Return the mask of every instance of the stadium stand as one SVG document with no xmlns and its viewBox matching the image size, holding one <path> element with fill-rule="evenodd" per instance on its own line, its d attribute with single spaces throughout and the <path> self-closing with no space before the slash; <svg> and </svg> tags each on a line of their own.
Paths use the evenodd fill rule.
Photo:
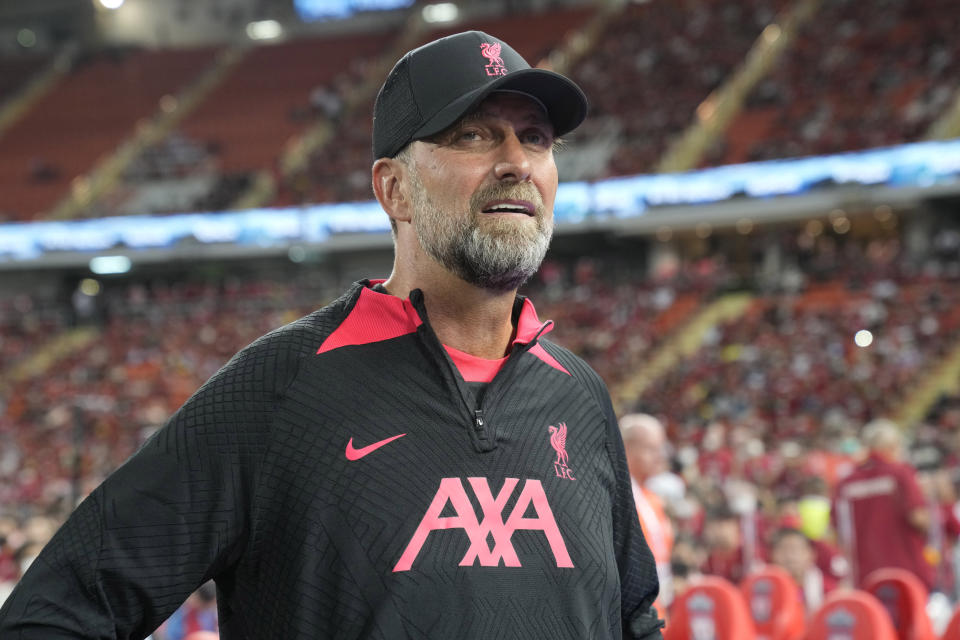
<svg viewBox="0 0 960 640">
<path fill-rule="evenodd" d="M 50 62 L 49 56 L 42 54 L 0 58 L 0 104 L 13 96 L 19 91 Z"/>
<path fill-rule="evenodd" d="M 719 87 L 730 72 L 742 59 L 762 31 L 788 3 L 777 0 L 754 0 L 745 3 L 684 2 L 628 4 L 621 14 L 598 39 L 596 48 L 571 71 L 571 76 L 579 82 L 591 98 L 593 122 L 599 123 L 610 117 L 619 125 L 620 134 L 608 165 L 591 177 L 596 178 L 650 172 L 665 151 L 669 140 L 683 131 L 693 120 L 697 107 L 711 92 Z M 592 132 L 588 129 L 571 136 L 571 145 Z"/>
<path fill-rule="evenodd" d="M 760 79 L 743 110 L 702 163 L 707 165 L 859 149 L 921 139 L 934 121 L 952 105 L 960 63 L 948 35 L 955 19 L 940 0 L 891 0 L 884 11 L 872 12 L 844 0 L 825 0 L 767 77 Z M 279 176 L 277 167 L 285 144 L 304 134 L 321 102 L 342 102 L 363 79 L 365 70 L 387 52 L 394 37 L 369 28 L 358 33 L 297 39 L 253 48 L 212 93 L 163 141 L 146 152 L 154 157 L 167 155 L 183 141 L 205 152 L 199 167 L 158 184 L 142 185 L 143 176 L 129 171 L 118 192 L 106 195 L 82 215 L 113 215 L 130 210 L 163 213 L 180 210 L 192 198 L 195 209 L 218 210 L 231 207 L 259 171 L 278 178 L 273 204 L 368 200 L 369 114 L 366 108 L 343 114 L 331 140 L 312 153 L 305 170 Z M 712 0 L 707 2 L 627 3 L 591 41 L 592 47 L 569 72 L 591 96 L 591 121 L 570 137 L 567 163 L 578 178 L 593 179 L 653 171 L 671 143 L 697 120 L 697 108 L 727 81 L 765 28 L 777 22 L 795 3 L 788 0 L 756 0 L 735 4 Z M 91 169 L 95 161 L 133 133 L 136 122 L 156 112 L 159 97 L 174 93 L 211 58 L 211 50 L 131 52 L 80 65 L 8 133 L 0 158 L 0 180 L 14 190 L 2 209 L 9 218 L 32 219 L 43 215 L 67 193 L 71 180 Z M 476 28 L 506 37 L 532 62 L 545 61 L 566 42 L 583 36 L 582 29 L 597 9 L 589 5 L 472 18 L 455 26 L 422 31 L 419 42 L 460 29 Z M 75 94 L 93 103 L 112 105 L 111 127 L 91 141 L 78 140 L 69 156 L 55 146 L 64 131 L 77 131 L 83 109 L 51 128 L 52 109 Z M 13 70 L 4 83 L 22 84 L 35 65 L 34 58 L 0 60 Z M 111 63 L 134 82 L 97 87 L 98 79 L 116 76 Z M 155 196 L 160 190 L 173 194 L 166 204 Z"/>
<path fill-rule="evenodd" d="M 868 9 L 863 3 L 832 0 L 823 2 L 816 19 L 808 25 L 771 75 L 761 82 L 749 98 L 748 105 L 728 131 L 724 149 L 713 152 L 716 164 L 839 152 L 921 140 L 931 124 L 952 102 L 960 73 L 960 51 L 951 35 L 958 28 L 956 12 L 943 0 L 891 0 L 883 3 L 883 10 Z"/>
<path fill-rule="evenodd" d="M 284 181 L 274 204 L 281 205 L 305 202 L 340 202 L 372 199 L 369 170 L 372 161 L 370 144 L 371 134 L 370 109 L 362 109 L 348 115 L 331 140 L 310 156 L 307 171 L 295 175 Z M 424 30 L 416 45 L 462 30 L 474 29 L 497 35 L 508 42 L 515 43 L 517 51 L 533 64 L 543 59 L 596 11 L 593 7 L 575 7 L 570 9 L 532 12 L 518 12 L 505 16 L 498 16 L 471 20 L 451 28 Z"/>
<path fill-rule="evenodd" d="M 804 437 L 811 424 L 818 424 L 830 414 L 861 422 L 888 413 L 919 372 L 943 355 L 943 346 L 956 339 L 960 318 L 960 298 L 940 281 L 909 278 L 885 278 L 878 268 L 869 279 L 860 281 L 837 265 L 836 279 L 811 286 L 801 294 L 758 297 L 744 316 L 716 328 L 715 342 L 652 387 L 637 401 L 655 413 L 667 416 L 681 440 L 698 433 L 705 424 L 718 419 L 741 420 L 751 416 L 761 421 L 768 439 Z M 868 355 L 852 343 L 855 332 L 870 327 L 878 336 L 878 348 Z"/>
<path fill-rule="evenodd" d="M 89 170 L 100 157 L 115 148 L 134 128 L 139 120 L 148 117 L 157 110 L 161 98 L 178 90 L 212 59 L 213 48 L 163 51 L 115 49 L 89 54 L 79 59 L 72 73 L 39 100 L 29 112 L 4 133 L 0 156 L 0 184 L 4 185 L 4 210 L 15 219 L 28 220 L 40 217 L 66 196 L 73 179 Z"/>
<path fill-rule="evenodd" d="M 620 410 L 655 413 L 668 427 L 670 468 L 683 490 L 666 502 L 678 536 L 675 569 L 678 596 L 707 572 L 747 575 L 770 561 L 771 534 L 787 526 L 804 530 L 815 550 L 818 574 L 843 587 L 847 576 L 842 553 L 833 546 L 829 512 L 832 487 L 863 455 L 856 432 L 874 416 L 902 416 L 910 438 L 910 456 L 935 514 L 928 553 L 938 568 L 937 589 L 954 607 L 960 598 L 960 508 L 960 233 L 936 224 L 911 224 L 926 212 L 910 210 L 886 225 L 874 223 L 843 230 L 834 214 L 817 216 L 818 233 L 802 220 L 735 237 L 745 258 L 733 259 L 733 229 L 700 236 L 595 238 L 551 255 L 527 288 L 542 318 L 556 321 L 552 338 L 588 359 L 607 382 Z M 256 261 L 240 275 L 184 274 L 183 264 L 145 276 L 102 278 L 98 296 L 76 290 L 76 271 L 56 272 L 64 293 L 53 297 L 0 284 L 0 598 L 73 505 L 142 443 L 205 379 L 250 340 L 323 304 L 358 268 L 329 266 L 322 257 L 281 274 L 258 274 Z M 275 44 L 250 47 L 205 98 L 161 139 L 125 165 L 119 185 L 82 210 L 82 217 L 229 209 L 260 172 L 274 176 L 277 190 L 268 203 L 277 206 L 370 199 L 370 114 L 365 103 L 346 109 L 369 73 L 400 39 L 400 34 L 368 27 L 334 35 L 311 34 Z M 960 76 L 959 15 L 949 0 L 822 0 L 815 16 L 751 95 L 704 165 L 842 151 L 919 140 L 950 107 Z M 590 180 L 653 171 L 671 143 L 697 118 L 697 107 L 741 65 L 759 35 L 797 3 L 790 0 L 627 2 L 589 42 L 581 29 L 599 11 L 594 3 L 472 16 L 458 24 L 414 33 L 418 41 L 473 27 L 504 37 L 534 64 L 574 41 L 588 47 L 569 72 L 591 96 L 592 120 L 567 142 L 576 177 Z M 215 62 L 221 45 L 171 50 L 130 47 L 88 51 L 0 136 L 0 214 L 11 220 L 42 220 L 71 191 L 73 179 L 89 172 Z M 832 597 L 822 610 L 805 611 L 815 640 L 834 627 L 851 637 L 896 638 L 881 605 L 860 593 Z M 50 52 L 23 57 L 0 57 L 0 103 L 14 96 L 51 62 Z M 331 138 L 308 157 L 304 170 L 285 175 L 277 165 L 286 147 L 320 121 L 331 125 Z M 720 551 L 719 520 L 735 523 L 734 548 Z M 663 353 L 693 327 L 698 332 L 692 348 Z M 738 297 L 726 319 L 711 313 L 728 294 Z M 658 247 L 669 247 L 674 259 L 663 264 L 651 258 Z M 870 331 L 869 349 L 853 340 L 862 329 Z M 775 244 L 779 267 L 764 265 Z M 960 637 L 956 619 L 945 637 Z M 939 632 L 947 623 L 928 614 Z M 956 201 L 941 205 L 955 217 Z M 942 367 L 956 353 L 958 367 Z"/>
</svg>

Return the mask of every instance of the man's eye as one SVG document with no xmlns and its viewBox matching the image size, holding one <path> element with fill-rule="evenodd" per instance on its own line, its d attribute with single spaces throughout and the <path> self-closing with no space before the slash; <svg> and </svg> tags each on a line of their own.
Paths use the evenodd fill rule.
<svg viewBox="0 0 960 640">
<path fill-rule="evenodd" d="M 544 133 L 537 131 L 528 131 L 523 134 L 522 139 L 526 143 L 538 146 L 549 146 L 553 143 Z"/>
<path fill-rule="evenodd" d="M 482 136 L 480 132 L 476 130 L 466 130 L 459 133 L 458 139 L 462 141 L 475 141 L 480 140 Z"/>
</svg>

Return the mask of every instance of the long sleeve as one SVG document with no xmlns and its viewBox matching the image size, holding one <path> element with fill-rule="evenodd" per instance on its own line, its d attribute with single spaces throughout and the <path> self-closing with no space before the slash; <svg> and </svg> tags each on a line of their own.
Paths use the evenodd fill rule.
<svg viewBox="0 0 960 640">
<path fill-rule="evenodd" d="M 608 390 L 600 376 L 585 362 L 568 351 L 544 340 L 544 345 L 587 389 L 604 416 L 606 449 L 613 475 L 611 490 L 613 546 L 621 588 L 620 608 L 622 637 L 629 640 L 657 640 L 663 638 L 660 629 L 664 626 L 653 605 L 659 591 L 659 582 L 653 555 L 643 535 L 633 495 L 623 442 Z"/>
<path fill-rule="evenodd" d="M 0 637 L 6 639 L 113 638 L 143 638 L 149 634 L 203 582 L 228 571 L 245 546 L 258 461 L 262 455 L 279 388 L 289 369 L 275 349 L 253 346 L 243 351 L 209 381 L 137 452 L 82 502 L 26 572 L 0 612 Z"/>
<path fill-rule="evenodd" d="M 653 555 L 643 535 L 634 501 L 624 448 L 613 409 L 608 396 L 605 404 L 607 413 L 608 433 L 607 444 L 616 479 L 616 491 L 613 517 L 614 541 L 621 584 L 621 607 L 623 638 L 633 640 L 656 640 L 663 637 L 660 631 L 664 623 L 659 618 L 653 603 L 660 591 Z"/>
</svg>

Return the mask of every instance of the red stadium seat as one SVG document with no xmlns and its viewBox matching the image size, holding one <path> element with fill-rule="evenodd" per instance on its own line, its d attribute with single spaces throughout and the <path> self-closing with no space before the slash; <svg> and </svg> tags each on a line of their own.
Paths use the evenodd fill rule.
<svg viewBox="0 0 960 640">
<path fill-rule="evenodd" d="M 664 631 L 664 640 L 755 640 L 756 636 L 747 606 L 739 590 L 727 580 L 716 576 L 705 576 L 680 596 L 671 606 L 671 616 Z"/>
<path fill-rule="evenodd" d="M 749 575 L 742 582 L 740 587 L 756 630 L 758 639 L 771 640 L 798 640 L 803 637 L 806 625 L 806 613 L 797 584 L 787 571 L 780 567 L 769 565 Z"/>
<path fill-rule="evenodd" d="M 805 640 L 897 640 L 897 635 L 887 611 L 875 596 L 860 590 L 839 590 L 830 594 L 822 606 L 815 612 L 808 625 Z"/>
<path fill-rule="evenodd" d="M 864 580 L 863 589 L 875 596 L 884 605 L 893 621 L 899 640 L 936 640 L 936 635 L 926 611 L 926 605 L 929 595 L 926 587 L 915 575 L 905 570 L 896 568 L 883 568 L 870 573 Z"/>
</svg>

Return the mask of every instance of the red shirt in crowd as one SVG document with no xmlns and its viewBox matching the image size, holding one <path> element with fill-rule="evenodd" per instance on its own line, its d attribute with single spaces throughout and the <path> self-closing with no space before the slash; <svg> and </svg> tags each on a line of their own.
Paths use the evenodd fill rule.
<svg viewBox="0 0 960 640">
<path fill-rule="evenodd" d="M 910 524 L 909 515 L 916 508 L 925 506 L 926 502 L 911 467 L 872 454 L 850 475 L 838 484 L 834 506 L 834 514 L 841 543 L 851 558 L 854 583 L 859 586 L 867 575 L 876 569 L 888 567 L 904 568 L 915 574 L 931 589 L 934 585 L 934 570 L 923 554 L 927 535 Z"/>
</svg>

